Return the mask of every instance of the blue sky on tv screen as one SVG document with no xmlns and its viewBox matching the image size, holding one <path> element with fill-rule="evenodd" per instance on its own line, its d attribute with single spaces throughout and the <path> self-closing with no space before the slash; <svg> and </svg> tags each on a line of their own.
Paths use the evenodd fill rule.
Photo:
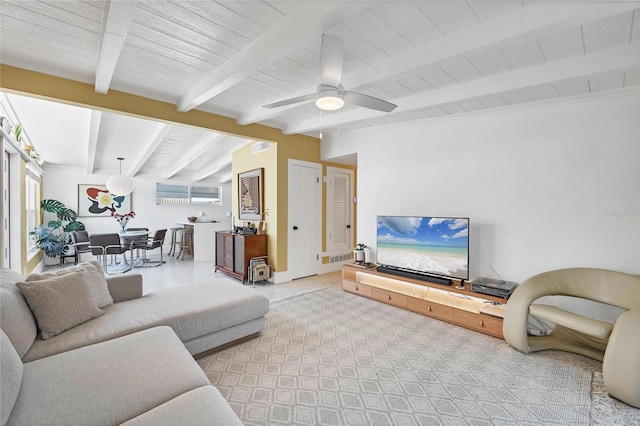
<svg viewBox="0 0 640 426">
<path fill-rule="evenodd" d="M 383 243 L 409 245 L 425 245 L 451 247 L 468 247 L 468 234 L 469 220 L 465 218 L 408 217 L 391 216 L 378 216 L 377 242 Z"/>
</svg>

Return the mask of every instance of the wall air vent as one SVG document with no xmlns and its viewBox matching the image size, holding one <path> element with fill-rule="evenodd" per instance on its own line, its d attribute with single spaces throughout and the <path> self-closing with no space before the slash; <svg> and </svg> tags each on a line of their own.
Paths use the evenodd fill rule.
<svg viewBox="0 0 640 426">
<path fill-rule="evenodd" d="M 330 256 L 329 261 L 329 263 L 333 263 L 340 262 L 348 261 L 351 257 L 351 253 L 347 253 L 349 254 L 345 254 L 336 256 Z"/>
<path fill-rule="evenodd" d="M 266 142 L 257 142 L 252 145 L 251 150 L 252 150 L 252 154 L 256 154 L 270 149 L 270 143 Z"/>
</svg>

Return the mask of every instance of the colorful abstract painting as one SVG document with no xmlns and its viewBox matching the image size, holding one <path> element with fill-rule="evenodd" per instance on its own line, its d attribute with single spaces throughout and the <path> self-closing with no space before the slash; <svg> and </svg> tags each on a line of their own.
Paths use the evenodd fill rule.
<svg viewBox="0 0 640 426">
<path fill-rule="evenodd" d="M 80 217 L 111 216 L 111 212 L 120 213 L 127 213 L 131 211 L 131 195 L 121 196 L 117 196 L 112 194 L 107 190 L 105 185 L 94 185 L 78 184 L 78 213 Z"/>
</svg>

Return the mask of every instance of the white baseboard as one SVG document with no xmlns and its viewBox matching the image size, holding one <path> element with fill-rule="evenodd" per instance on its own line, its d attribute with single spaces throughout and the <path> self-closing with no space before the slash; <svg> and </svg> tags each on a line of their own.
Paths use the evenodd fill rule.
<svg viewBox="0 0 640 426">
<path fill-rule="evenodd" d="M 291 275 L 288 271 L 283 271 L 281 272 L 274 272 L 273 271 L 272 276 L 269 280 L 276 284 L 287 282 L 292 280 Z"/>
<path fill-rule="evenodd" d="M 350 259 L 343 262 L 338 262 L 323 264 L 321 266 L 321 274 L 329 273 L 339 271 L 341 270 L 343 265 L 353 263 L 353 261 L 354 260 Z"/>
<path fill-rule="evenodd" d="M 342 262 L 337 262 L 325 264 L 320 265 L 320 269 L 318 274 L 323 274 L 333 272 L 340 271 L 343 265 L 346 264 L 352 263 L 352 259 Z M 272 277 L 268 280 L 276 284 L 285 282 L 292 281 L 292 275 L 287 271 L 283 271 L 279 272 L 273 272 Z"/>
</svg>

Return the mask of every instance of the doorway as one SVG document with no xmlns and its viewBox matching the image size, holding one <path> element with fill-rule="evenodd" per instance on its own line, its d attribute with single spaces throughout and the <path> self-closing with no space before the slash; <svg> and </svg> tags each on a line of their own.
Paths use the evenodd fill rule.
<svg viewBox="0 0 640 426">
<path fill-rule="evenodd" d="M 289 159 L 288 166 L 288 268 L 291 279 L 299 278 L 318 274 L 320 270 L 321 236 L 322 229 L 321 214 L 322 193 L 320 179 L 322 168 L 320 164 L 298 160 Z"/>
</svg>

